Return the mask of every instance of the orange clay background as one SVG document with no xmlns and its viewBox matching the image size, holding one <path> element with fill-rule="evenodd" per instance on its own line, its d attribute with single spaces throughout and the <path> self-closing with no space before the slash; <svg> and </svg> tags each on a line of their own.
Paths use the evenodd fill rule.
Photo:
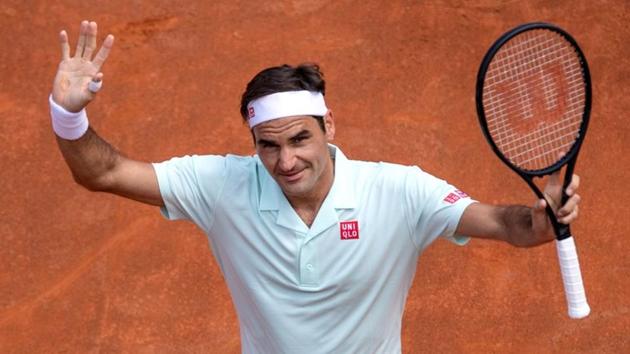
<svg viewBox="0 0 630 354">
<path fill-rule="evenodd" d="M 496 242 L 475 240 L 463 248 L 439 240 L 422 255 L 403 321 L 403 352 L 523 353 L 566 352 L 621 353 L 630 348 L 630 247 L 628 174 L 630 90 L 630 1 L 313 1 L 83 1 L 67 2 L 3 0 L 0 4 L 0 353 L 239 353 L 238 322 L 228 291 L 203 234 L 189 222 L 166 222 L 155 208 L 101 193 L 91 193 L 75 184 L 56 146 L 49 120 L 47 99 L 60 56 L 57 33 L 67 28 L 73 49 L 81 19 L 98 21 L 100 42 L 107 32 L 116 35 L 116 44 L 104 69 L 105 87 L 88 108 L 92 126 L 118 148 L 135 158 L 153 162 L 191 153 L 253 154 L 251 138 L 238 113 L 240 95 L 249 79 L 261 69 L 273 65 L 311 61 L 321 63 L 328 82 L 327 100 L 336 115 L 336 142 L 350 158 L 414 164 L 453 183 L 482 202 L 532 204 L 535 197 L 525 184 L 493 155 L 478 126 L 474 98 L 477 68 L 486 50 L 498 36 L 519 23 L 542 20 L 558 24 L 576 37 L 590 62 L 594 100 L 591 124 L 576 170 L 582 178 L 580 217 L 573 226 L 592 315 L 580 321 L 568 319 L 554 244 L 523 250 Z"/>
</svg>

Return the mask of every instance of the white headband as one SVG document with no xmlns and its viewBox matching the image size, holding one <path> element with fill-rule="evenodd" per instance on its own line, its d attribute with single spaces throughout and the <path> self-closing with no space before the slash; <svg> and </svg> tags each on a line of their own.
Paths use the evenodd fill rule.
<svg viewBox="0 0 630 354">
<path fill-rule="evenodd" d="M 322 93 L 304 90 L 300 91 L 289 91 L 270 94 L 254 100 L 248 103 L 248 121 L 250 128 L 267 121 L 290 116 L 301 116 L 305 115 L 314 116 L 324 116 L 327 112 L 327 108 Z"/>
</svg>

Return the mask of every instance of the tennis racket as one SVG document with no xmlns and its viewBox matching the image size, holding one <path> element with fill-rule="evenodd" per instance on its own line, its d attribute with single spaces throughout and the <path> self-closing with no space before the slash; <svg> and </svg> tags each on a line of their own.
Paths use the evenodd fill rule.
<svg viewBox="0 0 630 354">
<path fill-rule="evenodd" d="M 534 182 L 534 178 L 546 176 L 566 166 L 563 187 L 562 206 L 568 198 L 564 191 L 571 181 L 578 154 L 586 133 L 591 106 L 591 87 L 589 71 L 585 57 L 574 39 L 565 31 L 553 25 L 544 23 L 529 23 L 517 27 L 504 34 L 493 44 L 485 56 L 479 69 L 476 90 L 476 102 L 479 121 L 483 132 L 492 149 L 503 162 L 524 179 L 539 198 L 545 197 Z M 558 255 L 570 318 L 584 318 L 591 312 L 586 299 L 575 244 L 568 225 L 559 223 L 549 202 L 546 211 L 555 231 Z"/>
</svg>

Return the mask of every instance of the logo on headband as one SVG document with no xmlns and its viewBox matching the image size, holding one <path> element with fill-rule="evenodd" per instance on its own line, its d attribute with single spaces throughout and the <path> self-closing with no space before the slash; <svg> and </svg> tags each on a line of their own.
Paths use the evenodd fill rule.
<svg viewBox="0 0 630 354">
<path fill-rule="evenodd" d="M 311 115 L 323 116 L 327 113 L 327 109 L 322 92 L 313 92 L 306 90 L 300 90 L 298 91 L 284 91 L 271 94 L 255 99 L 248 103 L 247 108 L 244 115 L 246 118 L 251 129 L 252 128 L 262 123 L 275 119 L 294 116 Z"/>
</svg>

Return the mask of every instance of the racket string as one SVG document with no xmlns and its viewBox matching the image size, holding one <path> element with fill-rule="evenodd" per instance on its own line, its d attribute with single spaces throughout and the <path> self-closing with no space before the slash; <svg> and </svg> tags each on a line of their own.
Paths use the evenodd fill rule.
<svg viewBox="0 0 630 354">
<path fill-rule="evenodd" d="M 485 112 L 488 113 L 493 113 L 497 111 L 497 110 L 501 110 L 510 105 L 510 102 L 504 102 L 503 97 L 506 93 L 499 92 L 492 96 L 489 95 L 490 100 L 489 105 L 491 108 Z M 577 77 L 572 80 L 566 83 L 571 86 L 576 85 L 582 85 L 583 81 L 581 77 Z M 570 99 L 573 100 L 575 98 L 584 97 L 584 92 L 580 92 Z M 546 90 L 550 90 L 554 85 L 549 85 L 541 87 Z M 490 102 L 500 100 L 502 103 L 492 105 Z M 578 104 L 583 104 L 583 100 L 575 103 Z M 569 74 L 576 74 L 573 72 L 569 72 Z M 581 75 L 581 71 L 577 73 Z M 559 96 L 559 94 L 555 94 L 555 96 Z M 524 85 L 523 83 L 519 85 Z"/>
<path fill-rule="evenodd" d="M 499 52 L 495 57 L 496 59 L 493 63 L 495 70 L 504 73 L 508 73 L 513 72 L 517 76 L 527 75 L 533 73 L 526 71 L 522 72 L 518 71 L 518 67 L 514 63 L 513 59 L 523 55 L 526 50 L 521 49 L 514 53 L 509 52 L 517 50 L 514 48 L 522 48 L 529 42 L 536 40 L 539 37 L 535 37 L 531 39 L 520 41 L 513 45 L 507 46 L 503 52 Z M 556 43 L 550 46 L 546 46 L 547 43 L 552 43 L 553 39 L 550 38 L 543 42 L 537 44 L 536 46 L 526 48 L 534 54 L 528 63 L 532 61 L 536 62 L 540 62 L 540 57 L 544 58 L 546 55 L 555 54 L 557 47 L 561 47 L 561 43 Z M 508 66 L 508 70 L 501 70 L 502 66 Z M 488 71 L 487 76 L 494 70 L 491 67 Z M 501 79 L 516 79 L 513 77 L 504 77 Z M 529 71 L 535 70 L 537 66 L 532 66 Z M 528 32 L 522 35 L 525 36 L 532 36 Z M 523 63 L 522 59 L 519 63 Z"/>
<path fill-rule="evenodd" d="M 499 125 L 495 131 L 496 136 L 498 141 L 502 143 L 502 145 L 506 147 L 513 147 L 510 149 L 506 149 L 506 151 L 522 148 L 532 140 L 531 136 L 537 133 L 539 131 L 535 131 L 529 134 L 518 136 L 504 126 Z M 556 130 L 551 130 L 561 124 L 563 129 L 571 129 L 572 132 L 580 126 L 567 125 L 566 122 L 571 120 L 568 117 L 562 120 L 550 125 L 547 130 L 550 130 L 553 134 Z M 584 110 L 580 107 L 579 107 L 567 112 L 572 113 L 581 114 Z M 499 120 L 495 123 L 502 124 L 500 123 L 506 124 L 507 120 Z M 549 138 L 551 134 L 541 135 L 541 138 Z M 576 132 L 576 138 L 577 136 L 577 130 Z"/>
<path fill-rule="evenodd" d="M 562 154 L 568 152 L 578 137 L 585 100 L 584 78 L 580 60 L 571 44 L 558 34 L 547 30 L 537 30 L 526 32 L 515 37 L 497 52 L 487 71 L 484 83 L 483 105 L 490 134 L 495 143 L 505 156 L 521 168 L 534 169 L 544 168 L 556 162 Z"/>
</svg>

